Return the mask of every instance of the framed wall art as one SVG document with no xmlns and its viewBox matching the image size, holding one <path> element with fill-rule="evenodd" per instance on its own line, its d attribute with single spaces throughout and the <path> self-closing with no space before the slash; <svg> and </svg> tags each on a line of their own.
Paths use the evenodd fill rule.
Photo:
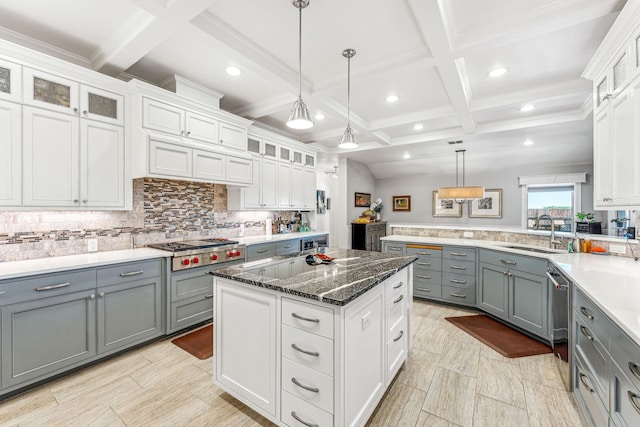
<svg viewBox="0 0 640 427">
<path fill-rule="evenodd" d="M 485 189 L 485 197 L 481 199 L 472 200 L 469 205 L 469 218 L 502 218 L 502 189 Z"/>
<path fill-rule="evenodd" d="M 462 208 L 461 204 L 456 203 L 452 200 L 442 200 L 438 198 L 438 191 L 434 189 L 432 199 L 432 217 L 462 217 Z"/>
<path fill-rule="evenodd" d="M 411 209 L 411 196 L 407 195 L 403 196 L 392 196 L 393 206 L 393 211 L 410 211 Z"/>
<path fill-rule="evenodd" d="M 370 207 L 371 203 L 371 194 L 369 193 L 365 193 L 355 192 L 355 207 Z"/>
</svg>

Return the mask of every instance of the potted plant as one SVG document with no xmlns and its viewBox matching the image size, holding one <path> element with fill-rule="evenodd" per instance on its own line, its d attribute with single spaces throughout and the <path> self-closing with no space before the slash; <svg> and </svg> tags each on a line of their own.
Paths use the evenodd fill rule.
<svg viewBox="0 0 640 427">
<path fill-rule="evenodd" d="M 601 234 L 602 230 L 601 223 L 594 221 L 595 217 L 593 213 L 589 212 L 579 212 L 575 214 L 578 218 L 578 221 L 576 221 L 576 232 L 580 232 L 592 234 Z"/>
<path fill-rule="evenodd" d="M 629 218 L 623 218 L 617 217 L 619 218 L 615 218 L 610 221 L 614 226 L 616 228 L 622 228 L 624 227 L 626 222 L 629 221 Z"/>
<path fill-rule="evenodd" d="M 587 213 L 583 212 L 579 212 L 575 215 L 578 217 L 579 222 L 592 222 L 594 219 L 594 214 L 589 212 Z"/>
</svg>

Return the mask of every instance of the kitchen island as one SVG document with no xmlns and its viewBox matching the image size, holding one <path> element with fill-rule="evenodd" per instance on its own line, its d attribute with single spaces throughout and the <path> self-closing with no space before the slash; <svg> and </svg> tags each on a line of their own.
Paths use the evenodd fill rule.
<svg viewBox="0 0 640 427">
<path fill-rule="evenodd" d="M 365 424 L 405 360 L 410 348 L 410 323 L 412 292 L 412 256 L 399 256 L 362 251 L 334 249 L 325 254 L 335 260 L 327 264 L 307 265 L 306 256 L 277 257 L 213 271 L 215 300 L 214 321 L 215 384 L 278 425 L 356 426 Z"/>
</svg>

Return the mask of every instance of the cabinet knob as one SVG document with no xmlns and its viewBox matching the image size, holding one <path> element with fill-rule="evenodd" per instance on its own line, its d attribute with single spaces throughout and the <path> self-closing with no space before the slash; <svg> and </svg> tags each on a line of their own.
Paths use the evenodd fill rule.
<svg viewBox="0 0 640 427">
<path fill-rule="evenodd" d="M 79 201 L 79 199 L 74 199 L 73 201 L 74 203 L 78 203 Z"/>
<path fill-rule="evenodd" d="M 88 111 L 87 110 L 83 110 L 82 114 L 85 116 L 88 116 Z"/>
<path fill-rule="evenodd" d="M 76 114 L 80 113 L 79 112 L 78 108 L 73 108 L 73 112 Z"/>
<path fill-rule="evenodd" d="M 95 294 L 91 294 L 89 297 L 89 299 L 95 299 Z"/>
<path fill-rule="evenodd" d="M 220 143 L 223 144 L 224 142 L 224 140 L 222 139 L 220 139 Z"/>
<path fill-rule="evenodd" d="M 89 201 L 87 199 L 82 199 L 84 200 L 81 202 L 86 203 Z"/>
<path fill-rule="evenodd" d="M 105 295 L 105 293 L 104 292 L 100 292 L 99 295 L 100 297 L 104 297 Z"/>
<path fill-rule="evenodd" d="M 189 136 L 191 132 L 189 131 L 187 131 L 186 135 Z"/>
</svg>

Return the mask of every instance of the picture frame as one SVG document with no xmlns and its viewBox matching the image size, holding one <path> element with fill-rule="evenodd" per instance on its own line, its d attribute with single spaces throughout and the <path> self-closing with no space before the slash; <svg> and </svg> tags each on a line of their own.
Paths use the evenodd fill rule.
<svg viewBox="0 0 640 427">
<path fill-rule="evenodd" d="M 472 200 L 469 204 L 469 218 L 502 218 L 502 189 L 485 189 L 485 197 L 482 199 L 478 199 Z"/>
<path fill-rule="evenodd" d="M 392 196 L 392 201 L 393 211 L 411 211 L 411 196 L 409 195 L 404 195 L 402 196 Z"/>
<path fill-rule="evenodd" d="M 317 190 L 317 211 L 315 211 L 319 214 L 322 214 L 326 213 L 327 208 L 325 200 L 325 191 L 323 190 Z"/>
<path fill-rule="evenodd" d="M 452 200 L 443 200 L 438 198 L 438 191 L 434 190 L 432 193 L 432 217 L 462 217 L 462 208 L 461 204 L 456 203 Z"/>
<path fill-rule="evenodd" d="M 355 207 L 365 207 L 369 208 L 371 204 L 371 195 L 372 194 L 368 193 L 355 192 L 355 196 L 354 199 L 355 203 Z"/>
</svg>

